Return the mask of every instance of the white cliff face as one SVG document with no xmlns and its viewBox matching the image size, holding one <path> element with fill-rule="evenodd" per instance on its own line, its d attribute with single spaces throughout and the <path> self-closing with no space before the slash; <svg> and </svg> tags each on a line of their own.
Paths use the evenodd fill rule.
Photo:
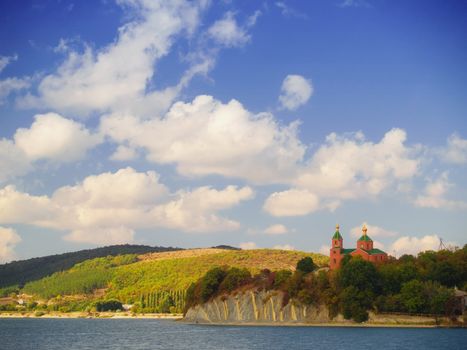
<svg viewBox="0 0 467 350">
<path fill-rule="evenodd" d="M 339 320 L 331 320 L 328 315 L 328 309 L 324 306 L 317 307 L 304 305 L 294 300 L 290 300 L 287 305 L 283 306 L 283 293 L 278 291 L 253 291 L 238 292 L 237 294 L 231 295 L 220 296 L 204 304 L 190 308 L 185 316 L 184 320 L 188 322 L 199 323 L 321 323 L 337 321 L 342 321 L 339 316 Z"/>
</svg>

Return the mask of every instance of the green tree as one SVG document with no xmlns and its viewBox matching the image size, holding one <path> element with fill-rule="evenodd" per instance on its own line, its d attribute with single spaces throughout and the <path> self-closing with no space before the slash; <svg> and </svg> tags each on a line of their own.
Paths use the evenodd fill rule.
<svg viewBox="0 0 467 350">
<path fill-rule="evenodd" d="M 421 281 L 417 280 L 413 280 L 403 284 L 400 295 L 401 295 L 401 301 L 407 311 L 413 313 L 419 313 L 426 312 L 428 307 L 428 302 L 424 294 L 425 290 L 425 286 Z"/>
<path fill-rule="evenodd" d="M 306 257 L 301 259 L 297 262 L 296 269 L 298 271 L 300 271 L 304 273 L 305 274 L 312 272 L 316 269 L 317 266 L 314 263 L 312 258 L 310 257 Z"/>
<path fill-rule="evenodd" d="M 203 302 L 208 301 L 218 290 L 219 286 L 223 280 L 226 275 L 226 271 L 219 267 L 215 267 L 207 272 L 201 280 L 200 287 L 200 296 Z"/>
</svg>

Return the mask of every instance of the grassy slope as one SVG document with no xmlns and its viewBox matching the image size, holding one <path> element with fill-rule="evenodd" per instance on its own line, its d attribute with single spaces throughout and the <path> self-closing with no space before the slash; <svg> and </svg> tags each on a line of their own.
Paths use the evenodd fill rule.
<svg viewBox="0 0 467 350">
<path fill-rule="evenodd" d="M 212 249 L 199 249 L 175 252 L 155 253 L 142 255 L 132 261 L 130 256 L 115 258 L 100 258 L 86 261 L 66 271 L 57 273 L 43 279 L 26 284 L 24 291 L 29 294 L 40 294 L 44 297 L 49 298 L 57 294 L 78 294 L 82 283 L 81 293 L 89 293 L 92 287 L 99 288 L 108 286 L 107 297 L 115 297 L 125 302 L 131 301 L 143 293 L 151 292 L 159 290 L 185 290 L 190 284 L 198 279 L 213 267 L 225 265 L 248 268 L 253 274 L 265 268 L 272 270 L 287 269 L 293 269 L 298 260 L 306 256 L 312 256 L 315 262 L 320 265 L 328 263 L 328 257 L 322 255 L 295 251 L 273 250 L 251 250 L 243 251 Z"/>
<path fill-rule="evenodd" d="M 182 257 L 177 258 L 176 255 L 170 259 L 144 260 L 137 263 L 116 267 L 110 287 L 109 295 L 125 300 L 141 293 L 157 290 L 183 290 L 202 276 L 210 269 L 216 266 L 231 266 L 248 268 L 252 273 L 256 273 L 265 268 L 272 270 L 289 269 L 294 269 L 297 261 L 306 256 L 312 256 L 314 261 L 319 265 L 328 264 L 328 257 L 318 254 L 294 251 L 274 250 L 263 249 L 261 250 L 231 251 L 223 251 L 213 254 L 207 254 L 191 257 L 183 257 L 187 252 L 180 254 Z"/>
<path fill-rule="evenodd" d="M 67 253 L 23 260 L 0 265 L 0 288 L 13 285 L 22 285 L 28 282 L 40 279 L 59 271 L 63 271 L 69 269 L 78 263 L 94 258 L 127 254 L 141 254 L 153 252 L 162 252 L 176 250 L 176 248 L 154 247 L 139 245 L 116 245 Z"/>
</svg>

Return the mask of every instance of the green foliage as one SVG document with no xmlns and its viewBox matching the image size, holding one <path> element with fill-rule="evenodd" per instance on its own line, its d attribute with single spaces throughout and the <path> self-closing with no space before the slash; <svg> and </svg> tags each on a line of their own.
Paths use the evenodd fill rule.
<svg viewBox="0 0 467 350">
<path fill-rule="evenodd" d="M 222 291 L 230 292 L 236 289 L 243 284 L 247 283 L 251 277 L 251 273 L 246 268 L 240 269 L 235 267 L 228 270 L 222 282 L 218 288 Z"/>
<path fill-rule="evenodd" d="M 378 291 L 380 282 L 379 276 L 377 271 L 375 265 L 370 262 L 364 260 L 360 258 L 352 258 L 348 263 L 342 266 L 340 273 L 340 281 L 343 288 L 353 286 L 360 290 L 367 291 L 374 293 Z"/>
<path fill-rule="evenodd" d="M 300 260 L 298 262 L 296 266 L 296 270 L 299 271 L 303 272 L 305 274 L 312 272 L 316 269 L 317 266 L 314 263 L 312 257 L 306 256 L 308 257 L 303 258 Z"/>
<path fill-rule="evenodd" d="M 425 297 L 424 292 L 424 287 L 423 282 L 417 280 L 413 280 L 404 284 L 403 285 L 401 291 L 401 296 L 402 302 L 404 306 L 409 312 L 414 313 L 420 313 L 427 309 L 428 303 Z"/>
<path fill-rule="evenodd" d="M 201 279 L 199 293 L 202 301 L 205 302 L 211 298 L 218 290 L 220 285 L 226 275 L 227 275 L 226 270 L 218 267 L 215 267 L 207 272 L 203 278 Z"/>
<path fill-rule="evenodd" d="M 40 280 L 27 283 L 23 288 L 23 292 L 40 296 L 46 298 L 51 298 L 58 295 L 89 294 L 97 289 L 106 287 L 112 278 L 112 269 L 118 266 L 131 263 L 136 261 L 136 255 L 131 254 L 117 257 L 109 256 L 85 261 L 76 265 L 71 269 L 67 271 L 55 273 Z"/>
<path fill-rule="evenodd" d="M 0 297 L 7 297 L 13 294 L 17 295 L 16 294 L 19 292 L 19 287 L 16 285 L 12 286 L 11 286 L 0 288 Z"/>
<path fill-rule="evenodd" d="M 103 301 L 99 301 L 94 304 L 96 311 L 101 312 L 112 311 L 123 310 L 123 307 L 121 302 L 117 300 L 107 300 Z"/>
<path fill-rule="evenodd" d="M 276 272 L 275 271 L 274 281 L 274 285 L 273 285 L 275 289 L 280 289 L 285 286 L 290 277 L 291 277 L 292 273 L 290 270 L 280 270 Z"/>
<path fill-rule="evenodd" d="M 99 257 L 123 255 L 128 254 L 141 254 L 153 252 L 158 252 L 180 250 L 176 248 L 154 247 L 139 245 L 115 245 L 110 246 L 62 254 L 30 259 L 21 261 L 16 261 L 6 264 L 0 265 L 0 287 L 15 285 L 23 286 L 25 283 L 43 278 L 57 272 L 66 270 L 83 261 Z"/>
<path fill-rule="evenodd" d="M 368 314 L 367 310 L 371 307 L 372 297 L 368 290 L 360 290 L 356 287 L 351 285 L 347 287 L 342 291 L 340 295 L 340 299 L 341 307 L 344 318 L 348 319 L 352 319 L 357 322 L 365 322 L 368 318 Z"/>
</svg>

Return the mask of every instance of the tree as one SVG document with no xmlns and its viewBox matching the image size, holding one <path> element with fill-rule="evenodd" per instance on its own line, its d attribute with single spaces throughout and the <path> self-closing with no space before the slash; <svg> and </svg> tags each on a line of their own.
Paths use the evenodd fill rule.
<svg viewBox="0 0 467 350">
<path fill-rule="evenodd" d="M 226 275 L 226 271 L 220 267 L 216 267 L 208 271 L 201 280 L 200 287 L 200 296 L 203 302 L 208 301 L 218 290 L 219 286 L 225 277 Z"/>
<path fill-rule="evenodd" d="M 246 282 L 252 277 L 250 273 L 246 268 L 241 269 L 233 267 L 228 270 L 219 288 L 220 290 L 230 292 Z"/>
<path fill-rule="evenodd" d="M 298 261 L 296 268 L 297 271 L 300 271 L 304 273 L 305 274 L 312 272 L 316 269 L 317 266 L 314 263 L 312 258 L 310 257 L 305 257 Z"/>
<path fill-rule="evenodd" d="M 400 295 L 401 295 L 401 301 L 407 311 L 413 313 L 419 313 L 427 311 L 428 303 L 424 295 L 425 288 L 422 282 L 418 280 L 413 280 L 403 284 Z"/>
</svg>

